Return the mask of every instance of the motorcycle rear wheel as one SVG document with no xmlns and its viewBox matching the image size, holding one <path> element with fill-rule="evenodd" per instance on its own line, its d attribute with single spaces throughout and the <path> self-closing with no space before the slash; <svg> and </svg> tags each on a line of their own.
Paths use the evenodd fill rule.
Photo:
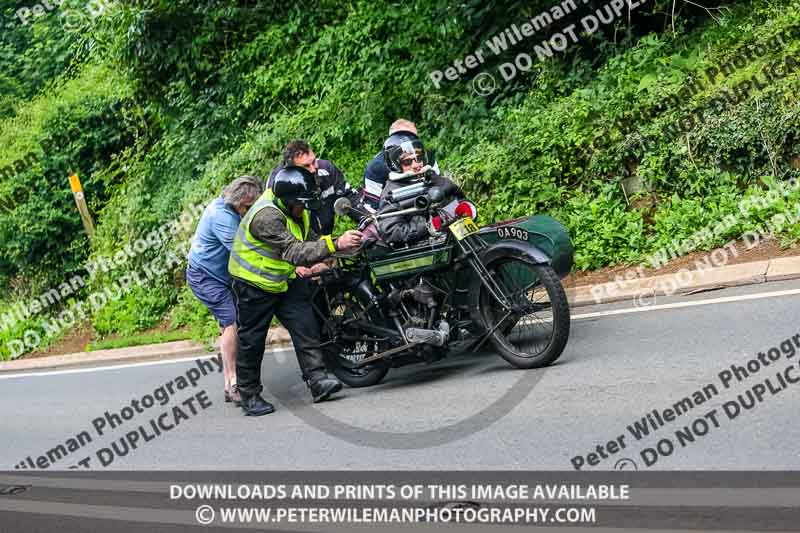
<svg viewBox="0 0 800 533">
<path fill-rule="evenodd" d="M 493 278 L 502 289 L 507 299 L 512 302 L 513 310 L 506 310 L 482 284 L 480 291 L 480 311 L 487 332 L 491 332 L 490 340 L 500 355 L 514 367 L 524 369 L 540 368 L 550 365 L 560 357 L 568 340 L 570 325 L 570 312 L 565 292 L 556 273 L 548 264 L 537 264 L 531 259 L 516 257 L 499 257 L 486 266 Z"/>
<path fill-rule="evenodd" d="M 328 363 L 329 370 L 342 382 L 352 388 L 357 388 L 373 386 L 381 382 L 389 371 L 390 367 L 386 362 L 378 361 L 369 364 L 359 368 L 349 368 L 341 364 L 339 360 L 340 356 L 334 354 L 326 358 Z"/>
<path fill-rule="evenodd" d="M 381 360 L 356 368 L 351 368 L 346 362 L 354 363 L 363 358 L 379 352 L 381 346 L 377 342 L 349 342 L 344 345 L 332 345 L 325 350 L 325 359 L 329 370 L 341 381 L 350 387 L 355 388 L 367 387 L 375 385 L 382 381 L 390 369 L 389 362 Z M 347 317 L 362 311 L 363 307 L 353 298 L 347 295 L 345 302 L 333 311 Z"/>
</svg>

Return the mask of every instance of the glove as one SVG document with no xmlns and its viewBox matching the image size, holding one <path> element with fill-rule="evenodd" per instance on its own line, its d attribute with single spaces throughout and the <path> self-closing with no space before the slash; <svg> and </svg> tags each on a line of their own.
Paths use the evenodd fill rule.
<svg viewBox="0 0 800 533">
<path fill-rule="evenodd" d="M 458 204 L 455 210 L 455 214 L 458 216 L 465 216 L 474 217 L 478 214 L 475 211 L 473 206 L 469 202 L 463 201 Z"/>
</svg>

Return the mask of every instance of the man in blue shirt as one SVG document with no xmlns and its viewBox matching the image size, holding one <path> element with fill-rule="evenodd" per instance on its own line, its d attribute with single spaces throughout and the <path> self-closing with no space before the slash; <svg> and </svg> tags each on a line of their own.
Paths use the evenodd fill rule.
<svg viewBox="0 0 800 533">
<path fill-rule="evenodd" d="M 220 341 L 223 366 L 225 402 L 240 403 L 236 377 L 237 331 L 236 327 L 237 315 L 228 267 L 229 258 L 235 236 L 242 218 L 263 192 L 259 179 L 252 176 L 243 176 L 235 180 L 224 189 L 222 196 L 215 199 L 205 209 L 193 238 L 186 275 L 188 284 L 194 294 L 209 310 L 219 323 L 222 332 Z"/>
</svg>

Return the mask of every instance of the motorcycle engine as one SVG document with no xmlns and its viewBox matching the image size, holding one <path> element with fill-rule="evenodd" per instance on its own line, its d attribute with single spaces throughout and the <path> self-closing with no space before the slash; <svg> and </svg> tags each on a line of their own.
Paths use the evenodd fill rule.
<svg viewBox="0 0 800 533">
<path fill-rule="evenodd" d="M 435 285 L 435 279 L 419 276 L 392 285 L 392 289 L 388 296 L 389 303 L 397 312 L 406 337 L 409 342 L 422 344 L 418 349 L 418 356 L 430 363 L 443 358 L 445 351 L 438 348 L 445 345 L 448 341 L 451 329 L 450 324 L 445 320 L 441 320 L 441 302 L 448 293 L 446 289 Z"/>
<path fill-rule="evenodd" d="M 435 315 L 438 307 L 437 298 L 437 292 L 446 293 L 441 289 L 435 287 L 429 280 L 421 276 L 401 282 L 394 286 L 392 291 L 389 295 L 389 300 L 395 308 L 399 310 L 402 317 L 401 322 L 404 328 L 422 328 L 429 327 L 431 321 Z"/>
</svg>

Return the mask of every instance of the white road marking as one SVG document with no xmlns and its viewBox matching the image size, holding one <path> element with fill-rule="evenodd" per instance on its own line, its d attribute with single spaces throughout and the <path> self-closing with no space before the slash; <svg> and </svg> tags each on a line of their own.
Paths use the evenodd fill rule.
<svg viewBox="0 0 800 533">
<path fill-rule="evenodd" d="M 0 372 L 0 380 L 16 378 L 46 376 L 83 373 L 141 367 L 189 362 L 197 360 L 216 358 L 217 354 L 209 354 L 177 359 L 153 361 L 96 367 L 76 368 L 60 370 L 37 372 L 13 373 L 4 373 Z M 283 346 L 266 350 L 265 354 L 274 352 L 279 353 L 291 348 Z M 284 357 L 281 355 L 276 355 L 276 357 Z"/>
<path fill-rule="evenodd" d="M 48 376 L 56 375 L 81 373 L 129 368 L 170 364 L 193 361 L 200 359 L 208 359 L 216 357 L 216 353 L 211 355 L 202 355 L 193 357 L 169 360 L 165 360 L 153 361 L 96 367 L 77 368 L 61 370 L 40 372 L 32 372 L 9 374 L 0 374 L 0 379 L 5 379 L 25 377 Z"/>
<path fill-rule="evenodd" d="M 636 313 L 707 305 L 720 304 L 785 296 L 800 295 L 800 289 L 792 289 L 790 290 L 776 291 L 764 293 L 750 294 L 701 300 L 697 301 L 683 302 L 630 308 L 581 314 L 572 316 L 572 320 Z"/>
<path fill-rule="evenodd" d="M 789 290 L 777 291 L 717 298 L 686 302 L 680 302 L 643 307 L 638 307 L 573 315 L 571 319 L 576 320 L 654 311 L 737 302 L 794 295 L 800 295 L 800 289 L 791 289 Z M 15 373 L 5 374 L 0 372 L 0 380 L 6 379 L 81 373 L 168 364 L 172 364 L 216 357 L 216 354 L 211 354 L 173 360 L 155 361 L 98 367 L 94 367 L 40 372 Z M 265 352 L 283 352 L 289 349 L 288 347 L 279 347 Z M 280 354 L 275 357 L 281 358 Z"/>
</svg>

